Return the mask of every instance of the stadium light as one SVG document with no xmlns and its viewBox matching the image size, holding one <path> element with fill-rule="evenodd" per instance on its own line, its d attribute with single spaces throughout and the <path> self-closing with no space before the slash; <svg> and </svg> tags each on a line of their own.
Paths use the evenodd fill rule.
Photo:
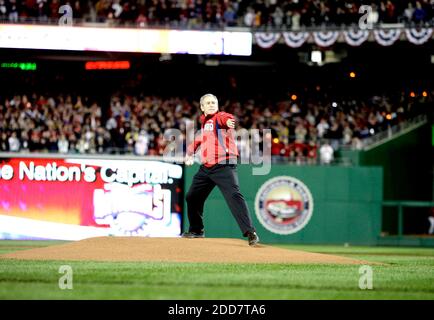
<svg viewBox="0 0 434 320">
<path fill-rule="evenodd" d="M 321 51 L 317 50 L 315 50 L 311 52 L 311 61 L 315 63 L 321 64 L 322 62 L 322 55 Z"/>
<path fill-rule="evenodd" d="M 355 78 L 356 77 L 356 73 L 354 72 L 350 72 L 349 76 L 351 77 L 349 78 Z"/>
<path fill-rule="evenodd" d="M 426 91 L 423 91 L 422 94 L 423 97 L 427 97 L 428 95 Z"/>
</svg>

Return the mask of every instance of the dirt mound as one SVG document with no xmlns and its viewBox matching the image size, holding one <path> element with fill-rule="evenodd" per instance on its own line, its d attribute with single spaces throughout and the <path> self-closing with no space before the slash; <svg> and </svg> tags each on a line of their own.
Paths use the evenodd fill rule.
<svg viewBox="0 0 434 320">
<path fill-rule="evenodd" d="M 0 259 L 47 260 L 69 260 L 92 261 L 149 261 L 227 263 L 286 263 L 290 264 L 301 263 L 336 264 L 363 264 L 363 261 L 337 256 L 284 249 L 260 244 L 256 247 L 249 247 L 247 241 L 239 239 L 212 238 L 196 239 L 172 238 L 111 237 L 97 237 L 64 244 L 26 250 L 0 255 Z"/>
</svg>

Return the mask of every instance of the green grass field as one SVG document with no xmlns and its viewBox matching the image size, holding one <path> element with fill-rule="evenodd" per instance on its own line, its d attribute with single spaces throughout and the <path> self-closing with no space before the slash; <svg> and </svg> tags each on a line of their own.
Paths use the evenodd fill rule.
<svg viewBox="0 0 434 320">
<path fill-rule="evenodd" d="M 279 247 L 345 256 L 369 261 L 385 263 L 385 265 L 373 265 L 373 290 L 363 290 L 359 289 L 359 266 L 329 265 L 290 265 L 276 264 L 272 265 L 250 264 L 148 263 L 72 262 L 64 261 L 25 261 L 0 259 L 0 299 L 179 299 L 183 300 L 216 299 L 286 299 L 434 299 L 434 249 L 420 248 L 354 247 L 332 246 L 279 245 Z M 55 244 L 60 242 L 36 241 L 0 241 L 0 254 L 30 248 Z M 71 265 L 73 272 L 73 290 L 59 290 L 58 282 L 61 275 L 58 268 L 63 265 Z"/>
</svg>

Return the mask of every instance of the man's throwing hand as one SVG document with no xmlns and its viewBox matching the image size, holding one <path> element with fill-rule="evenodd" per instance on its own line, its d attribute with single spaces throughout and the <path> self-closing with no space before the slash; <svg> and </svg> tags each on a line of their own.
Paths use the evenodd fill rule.
<svg viewBox="0 0 434 320">
<path fill-rule="evenodd" d="M 188 155 L 186 156 L 184 161 L 185 165 L 189 166 L 193 165 L 194 162 L 194 158 L 191 156 Z"/>
<path fill-rule="evenodd" d="M 228 121 L 227 119 L 226 125 L 230 128 L 232 129 L 235 128 L 235 120 L 231 119 L 229 119 Z"/>
</svg>

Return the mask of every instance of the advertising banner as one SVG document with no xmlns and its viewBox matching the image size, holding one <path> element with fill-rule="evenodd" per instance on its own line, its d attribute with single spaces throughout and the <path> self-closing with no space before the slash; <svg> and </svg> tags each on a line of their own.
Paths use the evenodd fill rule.
<svg viewBox="0 0 434 320">
<path fill-rule="evenodd" d="M 181 232 L 181 222 L 183 199 L 183 166 L 159 161 L 98 159 L 82 158 L 49 159 L 27 158 L 2 158 L 0 162 L 0 239 L 44 239 L 77 240 L 98 236 L 126 236 L 171 237 L 179 236 Z"/>
</svg>

